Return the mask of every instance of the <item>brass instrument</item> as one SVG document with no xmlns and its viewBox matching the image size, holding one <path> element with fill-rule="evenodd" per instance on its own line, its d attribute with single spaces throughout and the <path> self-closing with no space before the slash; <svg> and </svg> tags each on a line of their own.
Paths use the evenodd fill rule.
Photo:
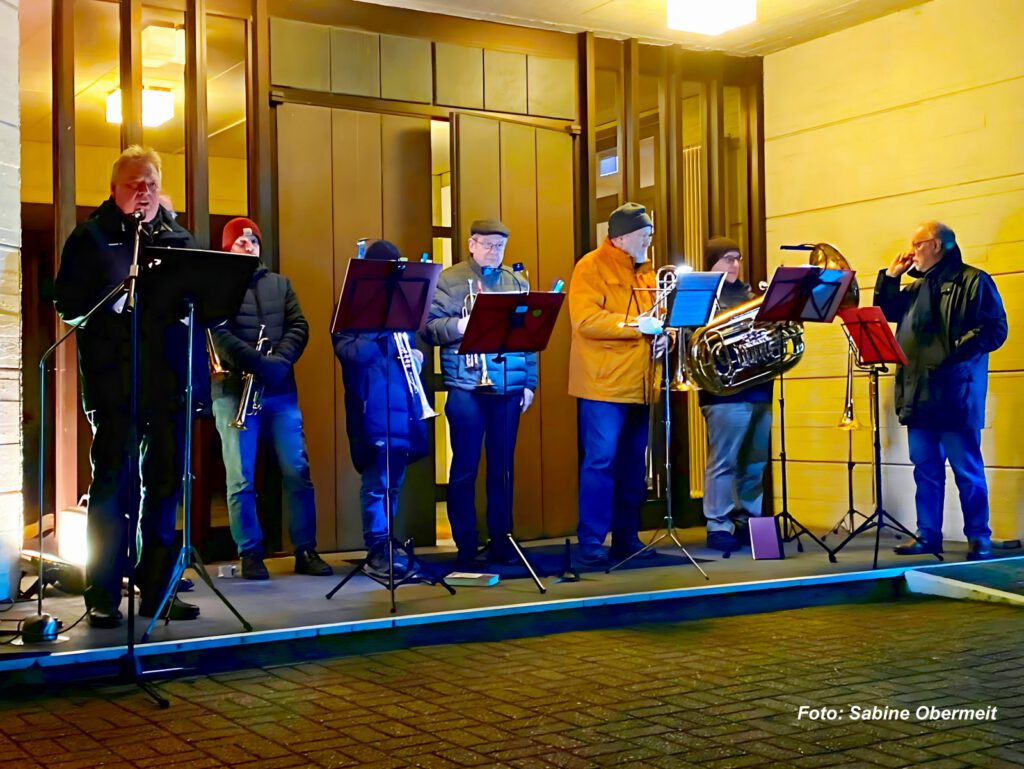
<svg viewBox="0 0 1024 769">
<path fill-rule="evenodd" d="M 654 451 L 658 404 L 656 394 L 660 380 L 658 369 L 658 357 L 655 353 L 654 344 L 660 335 L 654 335 L 651 339 L 651 378 L 649 390 L 648 439 L 646 453 L 646 483 L 648 491 L 654 491 L 658 497 L 662 491 L 656 488 L 658 477 L 655 471 L 655 462 Z M 641 318 L 647 317 L 664 319 L 668 312 L 668 302 L 678 283 L 678 268 L 673 265 L 664 265 L 656 271 L 654 289 L 643 289 L 653 293 L 653 302 L 649 310 L 638 313 L 635 322 L 624 324 L 630 326 L 639 326 Z"/>
<path fill-rule="evenodd" d="M 241 430 L 247 430 L 246 421 L 249 416 L 253 416 L 262 409 L 262 400 L 263 386 L 257 383 L 255 373 L 246 371 L 242 376 L 242 393 L 235 419 L 230 422 L 231 427 Z M 259 331 L 256 347 L 257 352 L 269 355 L 271 351 L 268 338 L 264 336 L 265 325 L 261 324 Z"/>
<path fill-rule="evenodd" d="M 398 358 L 402 366 L 405 376 L 408 389 L 419 400 L 420 412 L 419 419 L 424 420 L 438 416 L 437 412 L 433 410 L 427 399 L 423 385 L 413 357 L 412 351 L 408 338 L 405 333 L 397 332 L 393 334 L 398 353 Z"/>
<path fill-rule="evenodd" d="M 716 317 L 706 326 L 696 330 L 691 337 L 688 352 L 693 379 L 701 388 L 718 395 L 733 394 L 749 387 L 770 381 L 796 365 L 802 357 L 805 346 L 802 325 L 795 322 L 754 323 L 764 297 L 762 296 L 730 309 Z M 828 269 L 850 270 L 850 265 L 834 246 L 822 243 L 814 246 L 809 259 L 809 265 Z M 859 290 L 855 281 L 843 301 L 843 307 L 858 301 Z"/>
<path fill-rule="evenodd" d="M 478 387 L 492 387 L 494 383 L 489 376 L 488 372 L 486 354 L 465 354 L 466 369 L 480 369 L 481 375 Z M 464 298 L 461 314 L 461 318 L 468 318 L 471 313 L 476 300 L 476 297 L 479 292 L 474 290 L 474 280 L 468 278 L 469 290 L 467 294 Z"/>
<path fill-rule="evenodd" d="M 227 377 L 229 372 L 223 365 L 220 357 L 213 340 L 211 331 L 208 327 L 206 330 L 206 341 L 211 379 L 215 381 L 220 381 Z"/>
</svg>

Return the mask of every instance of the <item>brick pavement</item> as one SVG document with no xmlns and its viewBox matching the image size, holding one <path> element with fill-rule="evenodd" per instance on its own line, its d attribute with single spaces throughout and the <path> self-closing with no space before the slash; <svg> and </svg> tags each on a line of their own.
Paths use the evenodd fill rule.
<svg viewBox="0 0 1024 769">
<path fill-rule="evenodd" d="M 741 767 L 1020 767 L 1024 764 L 1024 612 L 1005 606 L 911 598 L 900 603 L 826 607 L 750 616 L 571 633 L 503 642 L 435 646 L 174 681 L 163 686 L 173 705 L 162 712 L 132 686 L 63 690 L 0 704 L 0 765 L 6 769 L 45 767 L 49 769 L 162 767 L 364 767 L 368 769 L 490 767 L 533 769 L 602 767 L 735 769 Z M 798 706 L 849 708 L 853 705 L 916 709 L 920 704 L 942 707 L 998 706 L 995 721 L 815 721 L 797 718 Z"/>
</svg>

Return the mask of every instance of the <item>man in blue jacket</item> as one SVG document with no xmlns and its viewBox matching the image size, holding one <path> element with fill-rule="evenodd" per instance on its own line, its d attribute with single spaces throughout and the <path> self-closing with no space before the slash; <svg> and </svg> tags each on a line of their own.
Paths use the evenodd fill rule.
<svg viewBox="0 0 1024 769">
<path fill-rule="evenodd" d="M 517 557 L 506 537 L 510 531 L 514 453 L 520 416 L 531 406 L 537 386 L 537 353 L 507 353 L 499 359 L 496 355 L 464 356 L 457 353 L 469 321 L 463 309 L 469 309 L 469 292 L 527 292 L 529 288 L 526 278 L 502 265 L 510 230 L 498 220 L 473 221 L 468 246 L 470 257 L 441 272 L 424 335 L 433 344 L 441 347 L 441 366 L 447 393 L 445 412 L 450 424 L 452 457 L 448 488 L 447 508 L 460 562 L 467 562 L 476 556 L 478 543 L 475 497 L 475 485 L 483 447 L 487 456 L 487 521 L 490 538 L 489 557 L 493 563 L 513 563 Z"/>
<path fill-rule="evenodd" d="M 428 454 L 427 421 L 423 419 L 419 398 L 412 393 L 399 353 L 396 334 L 384 332 L 359 333 L 343 332 L 333 335 L 334 349 L 341 364 L 345 393 L 346 426 L 354 468 L 362 475 L 360 493 L 364 541 L 367 551 L 366 569 L 378 577 L 388 577 L 388 521 L 385 502 L 389 476 L 391 515 L 397 514 L 399 495 L 408 465 Z M 366 249 L 365 259 L 398 261 L 401 257 L 398 247 L 388 241 L 377 240 Z M 394 549 L 395 579 L 401 579 L 408 571 L 408 558 L 402 550 Z M 415 348 L 413 335 L 406 334 L 415 374 L 419 377 L 423 362 L 423 353 Z M 390 441 L 390 458 L 386 449 Z"/>
<path fill-rule="evenodd" d="M 330 576 L 333 572 L 316 551 L 316 516 L 315 501 L 293 368 L 308 342 L 308 327 L 289 279 L 260 265 L 253 275 L 237 316 L 212 330 L 213 342 L 228 376 L 213 386 L 213 413 L 221 440 L 226 476 L 230 528 L 240 556 L 242 577 L 265 581 L 270 575 L 264 563 L 263 535 L 257 515 L 254 480 L 257 450 L 261 433 L 270 437 L 281 470 L 292 545 L 295 550 L 294 573 L 315 576 Z M 234 218 L 226 224 L 222 236 L 222 250 L 259 256 L 261 233 L 256 224 L 247 218 Z M 260 412 L 247 417 L 244 430 L 231 426 L 240 406 L 243 374 L 254 373 L 256 385 L 262 389 Z M 270 353 L 256 350 L 261 331 L 269 343 Z"/>
<path fill-rule="evenodd" d="M 938 221 L 921 224 L 912 237 L 912 251 L 896 256 L 888 268 L 879 272 L 873 299 L 890 322 L 897 322 L 896 337 L 909 362 L 897 368 L 895 383 L 895 409 L 900 422 L 908 427 L 909 450 L 915 478 L 918 542 L 895 548 L 898 555 L 941 554 L 945 467 L 948 458 L 958 487 L 971 561 L 992 558 L 988 494 L 979 433 L 984 424 L 989 353 L 999 348 L 1007 338 L 1006 314 L 994 281 L 988 274 L 964 263 L 952 229 Z M 916 280 L 901 289 L 900 278 L 907 272 Z"/>
</svg>

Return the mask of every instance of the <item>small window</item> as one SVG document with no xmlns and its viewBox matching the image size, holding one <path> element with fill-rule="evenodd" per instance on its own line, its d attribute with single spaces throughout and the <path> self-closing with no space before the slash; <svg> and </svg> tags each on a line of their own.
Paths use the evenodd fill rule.
<svg viewBox="0 0 1024 769">
<path fill-rule="evenodd" d="M 613 151 L 599 158 L 598 163 L 599 176 L 603 177 L 612 176 L 618 173 L 618 157 L 614 150 Z"/>
</svg>

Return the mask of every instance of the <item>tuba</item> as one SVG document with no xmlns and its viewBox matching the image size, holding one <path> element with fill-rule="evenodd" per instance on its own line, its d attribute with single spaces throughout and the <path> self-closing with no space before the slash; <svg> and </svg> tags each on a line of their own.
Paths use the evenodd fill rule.
<svg viewBox="0 0 1024 769">
<path fill-rule="evenodd" d="M 714 318 L 707 326 L 697 329 L 692 335 L 688 348 L 690 375 L 699 388 L 718 395 L 729 395 L 755 385 L 768 382 L 795 366 L 802 357 L 805 347 L 802 325 L 795 322 L 754 323 L 764 297 L 762 296 L 730 309 Z M 811 249 L 809 264 L 820 268 L 850 270 L 850 265 L 834 246 L 820 242 Z M 843 308 L 858 301 L 859 290 L 855 281 L 843 301 Z"/>
</svg>

